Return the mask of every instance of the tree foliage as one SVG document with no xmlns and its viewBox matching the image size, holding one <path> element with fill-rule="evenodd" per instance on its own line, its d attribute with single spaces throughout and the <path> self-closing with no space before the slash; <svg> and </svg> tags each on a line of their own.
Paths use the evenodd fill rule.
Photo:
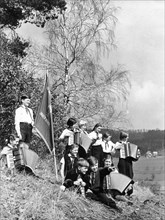
<svg viewBox="0 0 165 220">
<path fill-rule="evenodd" d="M 1 28 L 5 27 L 16 28 L 19 26 L 22 21 L 36 24 L 38 26 L 44 27 L 46 21 L 52 19 L 56 19 L 61 11 L 66 9 L 66 2 L 63 0 L 1 0 L 0 3 L 0 20 Z"/>
<path fill-rule="evenodd" d="M 117 20 L 115 16 L 116 8 L 110 4 L 110 0 L 100 1 L 101 0 L 94 1 L 90 0 L 84 1 L 75 1 L 71 0 L 67 2 L 67 10 L 62 12 L 62 14 L 54 21 L 47 22 L 47 33 L 49 40 L 49 45 L 44 47 L 37 52 L 36 48 L 30 53 L 27 61 L 32 69 L 41 70 L 48 70 L 52 77 L 53 87 L 53 93 L 56 94 L 56 101 L 62 105 L 66 111 L 64 112 L 64 116 L 74 116 L 78 118 L 85 118 L 92 121 L 100 120 L 103 121 L 104 125 L 117 120 L 123 117 L 122 113 L 117 110 L 119 100 L 123 99 L 125 100 L 128 94 L 129 84 L 128 72 L 126 71 L 120 66 L 106 70 L 102 64 L 101 59 L 104 55 L 108 54 L 114 45 L 114 28 Z"/>
<path fill-rule="evenodd" d="M 16 107 L 18 107 L 19 103 L 20 96 L 25 93 L 29 93 L 33 96 L 34 93 L 37 100 L 37 93 L 39 95 L 40 88 L 39 79 L 32 78 L 32 74 L 27 74 L 27 72 L 23 69 L 22 64 L 22 60 L 26 55 L 26 49 L 29 45 L 29 43 L 22 40 L 16 35 L 13 35 L 10 40 L 2 31 L 0 31 L 0 48 L 1 46 L 0 55 L 1 59 L 0 60 L 0 138 L 0 143 L 4 142 L 4 138 L 14 131 L 14 115 Z M 33 102 L 34 108 L 37 106 Z"/>
</svg>

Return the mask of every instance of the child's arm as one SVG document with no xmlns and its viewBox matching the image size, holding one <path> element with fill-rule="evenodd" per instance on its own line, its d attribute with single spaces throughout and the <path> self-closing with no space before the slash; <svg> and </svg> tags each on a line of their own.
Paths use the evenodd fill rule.
<svg viewBox="0 0 165 220">
<path fill-rule="evenodd" d="M 113 168 L 111 167 L 103 167 L 105 168 L 101 168 L 100 171 L 100 176 L 104 177 L 109 174 L 109 173 L 113 171 Z"/>
<path fill-rule="evenodd" d="M 113 155 L 116 153 L 115 144 L 112 142 L 110 142 L 111 148 L 110 152 L 112 156 Z"/>
<path fill-rule="evenodd" d="M 65 162 L 64 157 L 63 157 L 60 162 L 61 166 L 60 169 L 60 173 L 62 180 L 62 184 L 64 181 L 65 177 L 64 172 L 65 166 Z"/>
<path fill-rule="evenodd" d="M 116 150 L 120 150 L 122 147 L 122 143 L 118 142 L 117 141 L 114 147 Z"/>
</svg>

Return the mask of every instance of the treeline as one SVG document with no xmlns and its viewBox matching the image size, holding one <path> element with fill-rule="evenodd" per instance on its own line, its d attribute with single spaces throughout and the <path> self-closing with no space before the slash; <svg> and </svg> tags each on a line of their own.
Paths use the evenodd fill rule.
<svg viewBox="0 0 165 220">
<path fill-rule="evenodd" d="M 165 130 L 129 130 L 127 131 L 129 134 L 129 141 L 139 146 L 142 155 L 146 155 L 144 154 L 148 151 L 154 152 L 152 151 L 158 151 L 159 155 L 162 155 L 165 147 L 164 148 Z M 105 130 L 104 128 L 103 132 L 106 131 L 110 132 L 110 133 L 112 136 L 112 140 L 114 143 L 119 140 L 119 135 L 120 131 L 112 130 Z"/>
</svg>

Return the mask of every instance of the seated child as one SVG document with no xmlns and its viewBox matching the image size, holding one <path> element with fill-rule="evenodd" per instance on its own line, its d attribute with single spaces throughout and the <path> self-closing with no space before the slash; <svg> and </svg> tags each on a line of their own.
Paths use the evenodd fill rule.
<svg viewBox="0 0 165 220">
<path fill-rule="evenodd" d="M 104 177 L 103 184 L 103 190 L 108 194 L 112 193 L 111 192 L 111 180 L 110 173 Z M 118 171 L 115 167 L 112 160 L 111 154 L 107 154 L 104 159 L 104 167 L 108 167 L 113 170 L 111 171 L 114 172 L 118 173 Z"/>
<path fill-rule="evenodd" d="M 18 141 L 15 136 L 16 135 L 11 135 L 7 138 L 9 139 L 6 139 L 6 144 L 7 144 L 2 150 L 0 154 L 0 159 L 6 160 L 5 161 L 5 165 L 8 169 L 8 171 L 12 174 L 10 175 L 14 175 L 15 171 L 15 167 L 14 162 L 13 152 L 14 148 L 17 148 Z"/>
<path fill-rule="evenodd" d="M 63 156 L 60 162 L 61 167 L 60 169 L 60 173 L 62 178 L 62 182 L 63 182 L 67 173 L 68 172 L 73 169 L 75 169 L 78 158 L 77 159 L 78 155 L 78 152 L 79 146 L 75 144 L 74 144 L 70 146 L 69 145 L 68 153 Z"/>
<path fill-rule="evenodd" d="M 89 163 L 83 158 L 79 158 L 77 162 L 76 169 L 73 169 L 68 172 L 67 173 L 63 184 L 60 189 L 64 191 L 67 188 L 72 188 L 77 190 L 77 194 L 78 193 L 85 197 L 85 193 L 89 187 L 89 178 L 87 174 L 85 173 L 88 171 Z"/>
<path fill-rule="evenodd" d="M 103 183 L 104 177 L 110 173 L 113 169 L 109 167 L 102 167 L 98 168 L 98 161 L 95 157 L 91 156 L 90 156 L 87 161 L 89 162 L 89 173 L 88 173 L 90 180 L 90 189 L 96 196 L 98 200 L 116 210 L 120 212 L 122 212 L 122 209 L 116 205 L 115 201 L 111 198 L 107 196 L 103 189 Z"/>
<path fill-rule="evenodd" d="M 127 190 L 130 188 L 126 188 L 126 190 L 122 193 L 121 194 L 118 190 L 112 189 L 111 188 L 111 175 L 109 174 L 104 177 L 103 185 L 103 189 L 106 194 L 112 196 L 112 198 L 113 198 L 119 201 L 123 201 L 128 203 L 129 205 L 132 204 L 130 200 L 129 200 L 124 196 L 127 194 Z M 104 167 L 109 167 L 113 170 L 112 172 L 118 173 L 118 170 L 114 167 L 114 163 L 113 165 L 111 158 L 111 155 L 109 155 L 107 154 L 106 158 L 104 160 Z"/>
</svg>

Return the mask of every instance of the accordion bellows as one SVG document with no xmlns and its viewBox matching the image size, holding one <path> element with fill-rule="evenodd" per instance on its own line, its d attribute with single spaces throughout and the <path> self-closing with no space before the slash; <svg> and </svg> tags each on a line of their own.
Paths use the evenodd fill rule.
<svg viewBox="0 0 165 220">
<path fill-rule="evenodd" d="M 133 180 L 125 175 L 119 173 L 113 172 L 110 173 L 111 183 L 111 189 L 113 189 L 117 190 L 121 193 L 123 193 L 130 184 L 133 183 Z"/>
<path fill-rule="evenodd" d="M 18 167 L 24 166 L 30 168 L 30 169 L 34 174 L 34 170 L 38 162 L 39 156 L 33 151 L 29 149 L 26 149 L 23 148 L 16 150 L 13 152 L 15 159 L 15 166 Z"/>
<path fill-rule="evenodd" d="M 126 158 L 129 157 L 130 157 L 135 160 L 137 159 L 138 147 L 137 145 L 127 142 L 129 143 L 125 144 L 124 145 L 125 154 Z"/>
</svg>

